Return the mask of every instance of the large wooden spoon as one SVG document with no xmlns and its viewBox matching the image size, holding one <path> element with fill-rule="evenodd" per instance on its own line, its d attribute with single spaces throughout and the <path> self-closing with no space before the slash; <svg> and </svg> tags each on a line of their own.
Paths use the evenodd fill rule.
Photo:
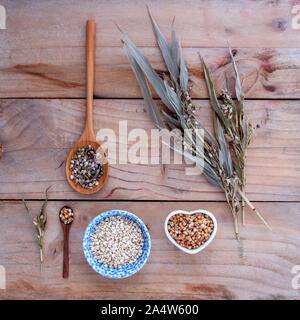
<svg viewBox="0 0 300 320">
<path fill-rule="evenodd" d="M 87 102 L 86 107 L 86 122 L 84 131 L 82 135 L 78 141 L 74 146 L 69 155 L 66 162 L 66 171 L 67 179 L 72 188 L 78 192 L 84 194 L 91 194 L 96 192 L 100 190 L 103 186 L 107 179 L 108 173 L 108 164 L 107 160 L 106 155 L 101 146 L 96 140 L 96 138 L 93 127 L 93 102 L 94 80 L 95 45 L 96 25 L 95 21 L 88 20 L 86 26 L 86 95 Z M 75 184 L 75 182 L 70 179 L 71 174 L 70 165 L 71 160 L 77 149 L 88 146 L 90 145 L 98 152 L 102 154 L 103 159 L 105 159 L 103 166 L 103 174 L 100 180 L 98 185 L 90 189 L 83 188 L 79 183 Z"/>
</svg>

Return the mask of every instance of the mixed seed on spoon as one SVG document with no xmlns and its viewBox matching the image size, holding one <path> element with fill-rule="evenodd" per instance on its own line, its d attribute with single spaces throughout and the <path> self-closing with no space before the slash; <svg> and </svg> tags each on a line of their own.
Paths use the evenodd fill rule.
<svg viewBox="0 0 300 320">
<path fill-rule="evenodd" d="M 70 179 L 76 183 L 74 184 L 80 184 L 82 188 L 91 189 L 99 185 L 99 181 L 103 174 L 102 159 L 102 155 L 98 152 L 96 152 L 94 148 L 90 145 L 82 148 L 78 148 L 71 160 L 70 164 L 70 168 L 71 172 Z"/>
<path fill-rule="evenodd" d="M 62 223 L 66 224 L 70 224 L 74 219 L 74 215 L 73 211 L 70 207 L 64 206 L 65 207 L 61 208 L 59 216 Z"/>
</svg>

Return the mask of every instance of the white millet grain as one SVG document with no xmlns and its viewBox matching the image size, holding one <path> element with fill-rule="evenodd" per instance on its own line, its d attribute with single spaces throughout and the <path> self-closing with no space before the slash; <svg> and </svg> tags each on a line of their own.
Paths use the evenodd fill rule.
<svg viewBox="0 0 300 320">
<path fill-rule="evenodd" d="M 113 216 L 104 220 L 96 227 L 95 231 L 91 237 L 91 249 L 96 259 L 106 267 L 117 268 L 121 268 L 134 262 L 139 258 L 142 253 L 143 244 L 144 244 L 142 231 L 138 225 L 133 221 L 127 218 L 120 216 Z"/>
</svg>

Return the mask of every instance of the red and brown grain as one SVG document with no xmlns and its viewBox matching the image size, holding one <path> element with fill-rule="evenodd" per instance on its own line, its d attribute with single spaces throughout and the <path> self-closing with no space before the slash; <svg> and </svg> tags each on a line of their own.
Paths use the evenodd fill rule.
<svg viewBox="0 0 300 320">
<path fill-rule="evenodd" d="M 65 207 L 61 208 L 59 218 L 60 216 L 60 220 L 65 224 L 70 224 L 74 219 L 74 215 L 73 211 L 70 207 L 64 206 Z"/>
<path fill-rule="evenodd" d="M 191 215 L 179 214 L 174 215 L 169 219 L 168 224 L 168 231 L 171 236 L 179 245 L 188 249 L 197 249 L 207 241 L 208 241 L 212 233 L 214 228 L 214 224 L 212 220 L 208 215 L 201 213 L 196 213 Z"/>
</svg>

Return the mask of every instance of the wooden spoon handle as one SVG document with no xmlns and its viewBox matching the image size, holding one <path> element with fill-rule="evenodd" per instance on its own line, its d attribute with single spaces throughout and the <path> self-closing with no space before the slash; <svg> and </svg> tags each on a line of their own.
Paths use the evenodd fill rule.
<svg viewBox="0 0 300 320">
<path fill-rule="evenodd" d="M 92 20 L 88 20 L 86 24 L 86 96 L 87 100 L 86 115 L 86 133 L 92 141 L 95 136 L 93 126 L 93 99 L 94 85 L 94 81 L 95 75 L 94 77 L 95 69 L 94 65 L 95 63 L 95 47 L 96 27 L 96 23 Z"/>
<path fill-rule="evenodd" d="M 68 278 L 69 274 L 69 229 L 70 231 L 69 225 L 64 225 L 63 227 L 64 239 L 63 256 L 63 278 Z"/>
</svg>

